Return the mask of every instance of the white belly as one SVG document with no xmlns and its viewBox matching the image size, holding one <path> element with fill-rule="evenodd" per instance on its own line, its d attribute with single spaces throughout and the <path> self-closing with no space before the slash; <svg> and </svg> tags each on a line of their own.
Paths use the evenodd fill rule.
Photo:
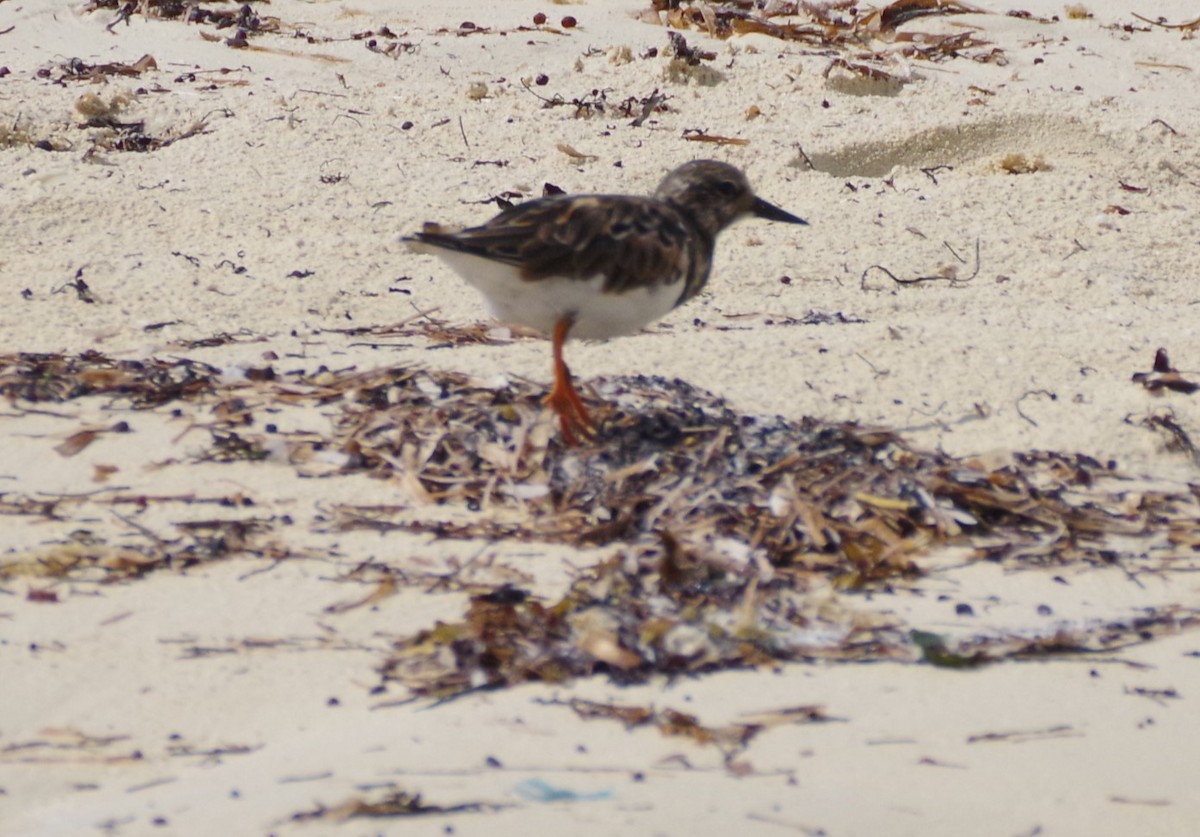
<svg viewBox="0 0 1200 837">
<path fill-rule="evenodd" d="M 513 267 L 465 253 L 430 248 L 483 295 L 488 313 L 500 321 L 523 325 L 550 334 L 561 319 L 571 317 L 575 323 L 568 336 L 580 339 L 601 339 L 630 334 L 661 318 L 673 308 L 682 290 L 682 280 L 673 284 L 628 290 L 622 293 L 603 293 L 604 277 L 598 276 L 587 280 L 551 278 L 532 280 L 522 279 Z"/>
</svg>

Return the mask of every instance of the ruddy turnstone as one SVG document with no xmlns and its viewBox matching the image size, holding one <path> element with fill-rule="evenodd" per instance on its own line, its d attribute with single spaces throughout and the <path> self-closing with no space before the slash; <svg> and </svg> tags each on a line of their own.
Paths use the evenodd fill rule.
<svg viewBox="0 0 1200 837">
<path fill-rule="evenodd" d="M 508 209 L 481 225 L 453 232 L 431 223 L 406 240 L 415 251 L 437 254 L 483 295 L 488 312 L 498 320 L 534 328 L 553 338 L 554 386 L 545 401 L 559 417 L 564 440 L 570 445 L 595 436 L 595 427 L 564 362 L 563 347 L 567 338 L 602 339 L 634 333 L 698 294 L 709 280 L 716 236 L 732 222 L 747 215 L 794 224 L 808 223 L 755 195 L 744 173 L 727 163 L 699 159 L 676 168 L 663 179 L 652 197 L 609 195 L 565 195 L 536 199 Z"/>
</svg>

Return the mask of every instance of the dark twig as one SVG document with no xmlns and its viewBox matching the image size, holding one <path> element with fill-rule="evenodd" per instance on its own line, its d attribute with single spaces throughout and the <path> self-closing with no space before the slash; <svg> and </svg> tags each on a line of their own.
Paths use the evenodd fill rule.
<svg viewBox="0 0 1200 837">
<path fill-rule="evenodd" d="M 975 266 L 973 272 L 967 277 L 960 277 L 953 275 L 945 275 L 939 274 L 905 278 L 898 277 L 890 270 L 882 265 L 876 264 L 870 266 L 863 271 L 860 281 L 861 290 L 867 290 L 866 282 L 868 274 L 873 270 L 880 270 L 897 284 L 906 285 L 940 281 L 947 282 L 956 287 L 968 284 L 978 276 L 981 263 L 981 250 L 980 241 L 977 237 L 975 244 Z M 948 242 L 942 242 L 959 263 L 967 263 L 951 246 Z"/>
<path fill-rule="evenodd" d="M 1152 19 L 1136 13 L 1132 13 L 1132 16 L 1136 18 L 1152 25 L 1167 29 L 1194 30 L 1200 29 L 1200 17 L 1192 20 L 1177 24 L 1166 23 L 1163 18 Z"/>
<path fill-rule="evenodd" d="M 926 167 L 920 169 L 922 173 L 926 175 L 932 181 L 934 185 L 939 185 L 936 177 L 936 173 L 942 170 L 954 171 L 954 166 L 943 164 L 934 166 Z"/>
<path fill-rule="evenodd" d="M 1162 126 L 1168 130 L 1172 135 L 1178 136 L 1179 132 L 1166 122 L 1160 118 L 1156 118 L 1149 124 L 1158 124 Z"/>
<path fill-rule="evenodd" d="M 1016 402 L 1016 411 L 1019 416 L 1035 427 L 1039 426 L 1038 422 L 1024 413 L 1021 409 L 1021 402 L 1030 396 L 1041 395 L 1048 397 L 1053 401 L 1057 399 L 1057 395 L 1049 390 L 1043 389 L 1026 391 Z"/>
</svg>

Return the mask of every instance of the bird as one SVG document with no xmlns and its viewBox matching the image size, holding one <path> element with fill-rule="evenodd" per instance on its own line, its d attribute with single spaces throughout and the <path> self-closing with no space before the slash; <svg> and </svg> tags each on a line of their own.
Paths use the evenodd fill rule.
<svg viewBox="0 0 1200 837">
<path fill-rule="evenodd" d="M 478 226 L 454 230 L 429 222 L 419 232 L 401 239 L 415 252 L 437 255 L 483 296 L 486 311 L 497 320 L 536 329 L 552 340 L 554 383 L 544 402 L 557 414 L 564 443 L 572 446 L 596 438 L 596 426 L 576 388 L 564 357 L 564 344 L 570 339 L 605 339 L 634 333 L 696 296 L 710 279 L 716 236 L 731 223 L 747 216 L 803 226 L 808 222 L 757 196 L 742 170 L 717 160 L 692 160 L 668 172 L 651 196 L 596 194 L 562 194 L 527 201 L 510 207 Z"/>
</svg>

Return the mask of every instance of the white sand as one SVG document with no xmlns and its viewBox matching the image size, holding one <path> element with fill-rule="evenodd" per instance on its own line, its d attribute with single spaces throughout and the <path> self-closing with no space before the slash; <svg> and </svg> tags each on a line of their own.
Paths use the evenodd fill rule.
<svg viewBox="0 0 1200 837">
<path fill-rule="evenodd" d="M 406 363 L 548 381 L 550 348 L 540 339 L 430 351 L 428 341 L 346 336 L 329 330 L 393 323 L 430 311 L 456 325 L 482 318 L 479 298 L 436 260 L 412 255 L 396 239 L 427 221 L 477 223 L 496 210 L 476 203 L 508 190 L 537 195 L 547 180 L 569 191 L 648 192 L 674 164 L 709 155 L 743 166 L 763 197 L 810 220 L 809 229 L 747 221 L 723 235 L 709 291 L 640 336 L 569 348 L 579 378 L 644 373 L 684 378 L 751 412 L 877 423 L 955 455 L 1032 450 L 1078 451 L 1152 479 L 1200 483 L 1200 466 L 1140 423 L 1165 411 L 1200 440 L 1200 395 L 1153 395 L 1130 381 L 1163 346 L 1187 377 L 1200 380 L 1200 109 L 1196 105 L 1197 43 L 1188 32 L 1146 25 L 1128 10 L 1178 23 L 1196 17 L 1195 3 L 1088 3 L 1092 18 L 1068 20 L 1061 3 L 1022 4 L 1053 23 L 1004 16 L 1010 4 L 981 2 L 992 13 L 907 23 L 901 32 L 948 32 L 970 27 L 1003 51 L 1005 62 L 889 60 L 875 64 L 907 82 L 897 91 L 846 80 L 819 51 L 757 35 L 716 42 L 691 29 L 688 42 L 716 51 L 713 85 L 667 77 L 666 30 L 634 19 L 641 0 L 564 5 L 513 0 L 483 13 L 478 3 L 272 3 L 255 11 L 332 42 L 264 36 L 242 51 L 200 37 L 214 28 L 134 17 L 105 31 L 115 15 L 42 0 L 0 3 L 0 130 L 64 147 L 51 153 L 15 140 L 0 152 L 0 333 L 4 351 L 102 352 L 119 358 L 188 357 L 222 367 L 367 368 Z M 482 554 L 493 559 L 478 580 L 558 591 L 570 573 L 614 552 L 321 531 L 315 517 L 336 501 L 404 503 L 403 487 L 357 477 L 305 481 L 286 465 L 191 463 L 204 440 L 166 409 L 120 415 L 136 432 L 106 435 L 73 458 L 53 450 L 81 426 L 114 422 L 98 398 L 0 411 L 0 489 L 6 497 L 50 492 L 251 497 L 256 515 L 290 515 L 296 523 L 272 536 L 298 560 L 239 559 L 112 586 L 0 576 L 0 834 L 46 834 L 485 833 L 1130 834 L 1184 835 L 1195 831 L 1200 732 L 1189 705 L 1200 688 L 1200 635 L 1183 633 L 1120 652 L 1119 660 L 1011 663 L 963 673 L 907 663 L 803 665 L 620 690 L 599 678 L 560 688 L 527 686 L 428 709 L 368 693 L 393 639 L 461 614 L 465 596 L 405 588 L 374 606 L 326 612 L 373 589 L 332 580 L 366 559 L 418 573 L 443 572 Z M 1118 567 L 1016 572 L 975 565 L 936 572 L 913 589 L 853 602 L 931 631 L 1053 631 L 1057 620 L 1125 618 L 1145 607 L 1200 607 L 1194 573 L 1133 580 Z M 691 712 L 713 726 L 776 708 L 820 703 L 837 723 L 771 728 L 738 757 L 749 775 L 726 771 L 716 748 L 594 720 L 534 700 L 575 696 Z M 80 500 L 57 523 L 20 515 L 4 518 L 0 565 L 21 561 L 81 531 L 119 545 L 225 510 L 177 503 L 137 510 Z M 441 805 L 480 801 L 510 806 L 499 811 L 410 820 L 288 823 L 293 814 L 375 793 L 391 782 Z M 143 87 L 116 116 L 164 137 L 204 130 L 151 153 L 95 152 L 74 103 L 85 93 L 111 98 Z M 67 60 L 134 62 L 147 53 L 159 68 L 140 77 L 54 84 Z M 610 113 L 575 119 L 573 106 L 545 108 L 520 80 L 547 74 L 536 94 L 569 100 L 604 89 Z M 662 89 L 669 109 L 636 129 L 612 107 Z M 529 777 L 608 799 L 541 803 L 517 792 Z M 348 36 L 386 25 L 417 49 L 391 58 Z M 515 32 L 538 12 L 579 18 L 571 32 Z M 782 325 L 813 312 L 842 313 L 862 324 Z M 688 128 L 750 141 L 741 147 L 681 140 Z M 873 264 L 904 278 L 945 274 L 971 281 L 897 285 Z M 225 331 L 240 339 L 212 349 L 177 346 Z M 1000 163 L 1019 154 L 1041 170 L 1009 175 Z M 96 299 L 90 305 L 64 284 L 80 274 Z M 457 37 L 461 21 L 511 31 Z M 28 600 L 32 588 L 54 590 L 58 603 Z M 980 616 L 968 625 L 953 608 L 966 601 Z M 557 146 L 595 156 L 583 164 Z M 101 484 L 96 467 L 120 468 Z"/>
</svg>

